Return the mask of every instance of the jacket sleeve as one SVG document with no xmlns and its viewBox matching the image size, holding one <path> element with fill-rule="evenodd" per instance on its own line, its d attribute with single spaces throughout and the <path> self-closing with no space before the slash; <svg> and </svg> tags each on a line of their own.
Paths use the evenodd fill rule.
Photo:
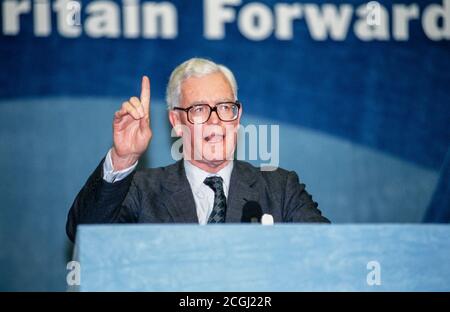
<svg viewBox="0 0 450 312">
<path fill-rule="evenodd" d="M 95 170 L 90 176 L 85 184 L 76 197 L 69 211 L 66 226 L 66 232 L 70 240 L 73 242 L 76 234 L 76 229 L 79 224 L 120 223 L 129 223 L 136 222 L 140 205 L 140 196 L 139 191 L 133 180 L 135 170 L 124 179 L 114 183 L 108 183 L 103 178 L 103 159 Z"/>
<path fill-rule="evenodd" d="M 305 190 L 305 184 L 299 182 L 298 175 L 292 171 L 288 173 L 285 191 L 285 198 L 283 210 L 283 222 L 307 222 L 330 223 L 328 219 L 322 215 L 321 211 L 317 208 L 318 204 L 314 202 L 311 195 Z"/>
</svg>

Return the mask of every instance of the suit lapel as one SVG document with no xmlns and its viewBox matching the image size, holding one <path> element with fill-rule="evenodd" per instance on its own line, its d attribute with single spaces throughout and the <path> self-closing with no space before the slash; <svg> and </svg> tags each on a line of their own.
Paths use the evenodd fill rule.
<svg viewBox="0 0 450 312">
<path fill-rule="evenodd" d="M 199 223 L 192 191 L 184 169 L 183 161 L 182 159 L 168 168 L 168 178 L 164 186 L 167 191 L 164 197 L 164 202 L 175 223 Z M 241 222 L 242 213 L 242 209 L 247 201 L 258 201 L 259 197 L 258 193 L 253 187 L 257 179 L 253 171 L 240 161 L 235 160 L 230 180 L 230 186 L 227 201 L 226 223 L 237 223 Z"/>
<path fill-rule="evenodd" d="M 183 160 L 181 160 L 169 167 L 168 178 L 165 184 L 165 187 L 169 193 L 166 194 L 164 202 L 175 223 L 198 223 L 198 217 L 196 211 L 195 203 L 191 189 L 184 170 Z"/>
<path fill-rule="evenodd" d="M 244 205 L 247 201 L 258 201 L 259 196 L 257 191 L 253 187 L 256 181 L 256 178 L 253 171 L 249 168 L 244 165 L 241 161 L 235 161 L 233 169 L 230 180 L 230 185 L 228 197 L 227 201 L 227 205 L 226 222 L 238 223 L 241 222 L 242 213 L 242 209 Z"/>
</svg>

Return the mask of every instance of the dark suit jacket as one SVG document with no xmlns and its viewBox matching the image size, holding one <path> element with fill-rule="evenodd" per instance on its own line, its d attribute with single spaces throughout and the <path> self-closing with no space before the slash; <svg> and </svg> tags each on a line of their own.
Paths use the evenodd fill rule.
<svg viewBox="0 0 450 312">
<path fill-rule="evenodd" d="M 198 223 L 195 204 L 191 188 L 186 176 L 182 160 L 166 167 L 135 171 L 123 180 L 113 183 L 109 183 L 103 180 L 103 159 L 77 196 L 69 212 L 66 228 L 69 238 L 74 241 L 77 224 L 104 223 Z M 274 171 L 262 171 L 248 163 L 241 161 L 234 161 L 227 201 L 226 222 L 241 222 L 242 208 L 247 201 L 255 201 L 259 203 L 264 213 L 271 214 L 276 222 L 330 222 L 321 213 L 317 206 L 305 189 L 305 185 L 299 182 L 297 174 L 280 168 Z"/>
</svg>

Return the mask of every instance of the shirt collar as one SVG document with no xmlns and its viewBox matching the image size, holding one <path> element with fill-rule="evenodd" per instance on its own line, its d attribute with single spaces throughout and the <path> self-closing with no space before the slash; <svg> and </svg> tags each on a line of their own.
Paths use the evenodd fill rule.
<svg viewBox="0 0 450 312">
<path fill-rule="evenodd" d="M 228 192 L 231 176 L 232 171 L 234 163 L 232 159 L 224 168 L 223 168 L 216 173 L 210 173 L 203 170 L 194 165 L 189 161 L 183 159 L 186 175 L 188 180 L 193 191 L 195 192 L 204 185 L 203 183 L 206 178 L 212 176 L 219 176 L 223 179 L 223 183 L 225 195 L 229 193 Z"/>
</svg>

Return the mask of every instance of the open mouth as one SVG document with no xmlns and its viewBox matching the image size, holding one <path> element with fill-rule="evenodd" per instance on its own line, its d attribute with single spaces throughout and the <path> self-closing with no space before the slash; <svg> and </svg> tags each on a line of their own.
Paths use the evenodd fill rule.
<svg viewBox="0 0 450 312">
<path fill-rule="evenodd" d="M 216 133 L 212 132 L 214 133 L 209 134 L 208 136 L 204 137 L 204 140 L 209 143 L 214 143 L 223 142 L 225 135 Z"/>
</svg>

